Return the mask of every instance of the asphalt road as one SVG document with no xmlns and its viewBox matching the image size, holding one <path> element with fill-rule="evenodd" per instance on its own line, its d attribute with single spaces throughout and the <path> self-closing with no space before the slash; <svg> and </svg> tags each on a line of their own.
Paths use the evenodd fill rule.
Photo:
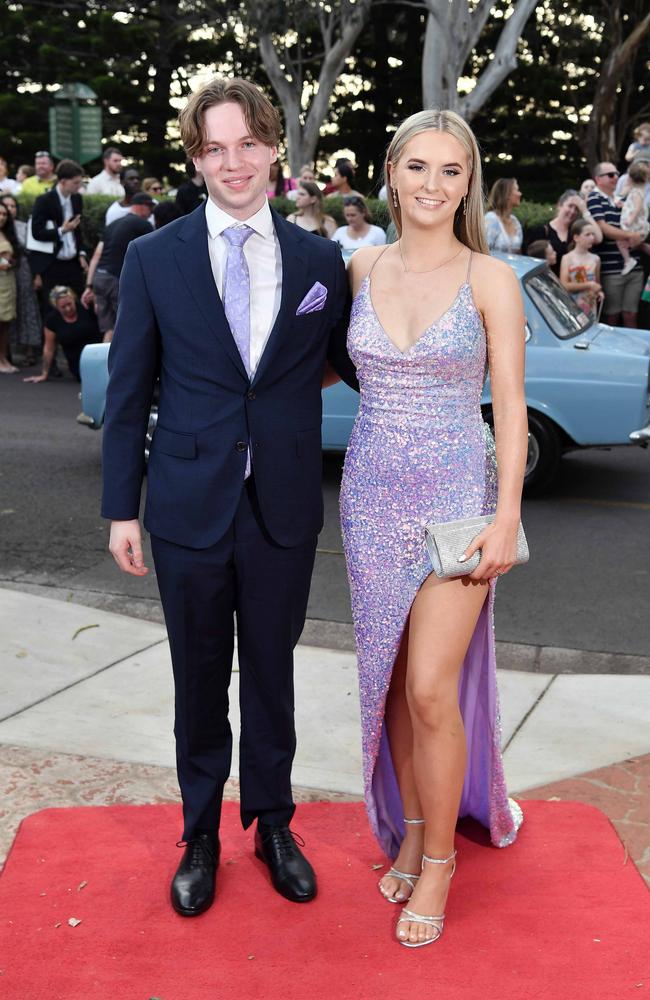
<svg viewBox="0 0 650 1000">
<path fill-rule="evenodd" d="M 531 564 L 514 570 L 499 582 L 496 606 L 496 634 L 502 642 L 650 656 L 650 619 L 648 597 L 650 586 L 650 450 L 624 449 L 578 451 L 564 458 L 559 482 L 547 497 L 525 502 L 523 516 L 531 550 Z M 154 573 L 144 580 L 120 575 L 107 551 L 107 525 L 99 517 L 101 435 L 74 422 L 80 408 L 77 385 L 67 378 L 38 385 L 24 384 L 19 376 L 0 376 L 0 581 L 27 589 L 34 585 L 85 594 L 88 604 L 160 620 Z M 327 456 L 324 461 L 326 523 L 320 539 L 308 617 L 323 623 L 350 623 L 351 615 L 336 503 L 343 457 Z"/>
</svg>

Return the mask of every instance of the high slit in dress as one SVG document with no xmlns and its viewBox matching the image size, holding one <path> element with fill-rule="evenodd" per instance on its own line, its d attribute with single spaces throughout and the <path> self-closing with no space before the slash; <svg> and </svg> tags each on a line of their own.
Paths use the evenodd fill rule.
<svg viewBox="0 0 650 1000">
<path fill-rule="evenodd" d="M 423 529 L 430 521 L 446 521 L 495 512 L 497 496 L 496 456 L 493 438 L 481 415 L 480 400 L 486 372 L 486 338 L 482 320 L 473 300 L 470 282 L 471 253 L 466 278 L 450 307 L 403 353 L 393 344 L 374 311 L 371 295 L 371 273 L 363 280 L 353 304 L 348 336 L 348 351 L 357 368 L 361 402 L 346 456 L 340 498 L 343 537 L 351 594 L 359 673 L 365 799 L 371 827 L 385 853 L 394 860 L 404 835 L 403 811 L 384 720 L 385 704 L 395 660 L 414 599 L 431 570 Z M 508 798 L 503 771 L 493 623 L 494 585 L 492 581 L 464 660 L 459 683 L 459 697 L 467 743 L 467 765 L 458 816 L 472 816 L 489 829 L 492 843 L 501 847 L 512 843 L 521 820 L 521 809 Z"/>
</svg>

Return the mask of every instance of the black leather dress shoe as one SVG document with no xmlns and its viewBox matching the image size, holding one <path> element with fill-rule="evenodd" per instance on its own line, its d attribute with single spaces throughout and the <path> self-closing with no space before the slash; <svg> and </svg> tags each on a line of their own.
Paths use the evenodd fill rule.
<svg viewBox="0 0 650 1000">
<path fill-rule="evenodd" d="M 317 890 L 316 877 L 312 867 L 300 850 L 294 835 L 287 826 L 268 826 L 258 822 L 255 838 L 255 855 L 266 864 L 270 871 L 272 883 L 277 892 L 289 900 L 296 902 L 308 902 L 316 896 Z"/>
<path fill-rule="evenodd" d="M 187 842 L 183 856 L 171 884 L 171 903 L 176 912 L 183 916 L 193 916 L 201 914 L 211 906 L 215 896 L 216 870 L 219 864 L 220 846 L 216 834 L 201 834 Z"/>
</svg>

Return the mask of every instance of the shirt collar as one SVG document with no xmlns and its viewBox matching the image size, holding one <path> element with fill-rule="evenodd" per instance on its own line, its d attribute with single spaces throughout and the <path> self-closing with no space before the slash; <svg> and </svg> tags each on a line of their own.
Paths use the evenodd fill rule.
<svg viewBox="0 0 650 1000">
<path fill-rule="evenodd" d="M 256 213 L 246 220 L 235 219 L 217 205 L 212 199 L 208 197 L 205 210 L 209 237 L 213 239 L 222 234 L 225 229 L 234 226 L 247 225 L 263 238 L 267 238 L 273 235 L 274 229 L 271 212 L 268 200 L 265 200 L 262 206 Z"/>
<path fill-rule="evenodd" d="M 60 189 L 58 183 L 56 186 L 56 190 L 61 203 L 63 205 L 70 201 L 71 195 L 63 195 Z"/>
</svg>

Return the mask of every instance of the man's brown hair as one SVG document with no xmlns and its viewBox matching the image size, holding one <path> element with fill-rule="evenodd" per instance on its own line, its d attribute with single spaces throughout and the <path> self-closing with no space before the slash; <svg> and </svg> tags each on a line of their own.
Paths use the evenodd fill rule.
<svg viewBox="0 0 650 1000">
<path fill-rule="evenodd" d="M 277 146 L 280 136 L 280 119 L 278 113 L 266 96 L 254 85 L 241 78 L 226 79 L 215 78 L 191 96 L 187 104 L 179 115 L 181 137 L 187 156 L 191 158 L 199 156 L 205 144 L 204 115 L 208 108 L 222 103 L 231 102 L 239 105 L 251 135 L 264 145 Z"/>
</svg>

